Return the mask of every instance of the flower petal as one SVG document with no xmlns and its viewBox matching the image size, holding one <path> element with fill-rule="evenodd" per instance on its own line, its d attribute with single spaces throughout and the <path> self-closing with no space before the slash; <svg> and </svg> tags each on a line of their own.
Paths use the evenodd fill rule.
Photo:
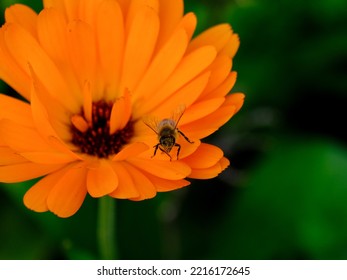
<svg viewBox="0 0 347 280">
<path fill-rule="evenodd" d="M 74 20 L 76 20 L 78 17 L 78 6 L 80 2 L 81 1 L 73 0 L 43 0 L 43 3 L 45 8 L 52 7 L 60 11 L 61 12 L 63 12 L 69 21 Z"/>
<path fill-rule="evenodd" d="M 34 83 L 31 96 L 31 109 L 34 122 L 35 122 L 36 128 L 38 128 L 38 132 L 44 137 L 42 138 L 49 138 L 47 137 L 52 136 L 58 138 L 59 138 L 57 134 L 54 130 L 50 122 L 49 121 L 49 117 L 46 109 L 39 98 L 37 93 L 38 89 L 36 83 Z"/>
<path fill-rule="evenodd" d="M 84 118 L 88 126 L 88 123 L 92 123 L 92 107 L 93 102 L 92 98 L 93 98 L 91 90 L 90 82 L 88 81 L 87 80 L 84 84 L 83 89 L 83 106 Z M 80 116 L 80 117 L 82 116 L 78 115 L 76 116 Z"/>
<path fill-rule="evenodd" d="M 53 7 L 62 11 L 64 11 L 64 0 L 43 0 L 43 4 L 44 8 L 49 8 Z M 69 1 L 72 2 L 74 1 Z"/>
<path fill-rule="evenodd" d="M 103 196 L 112 192 L 117 188 L 118 184 L 118 177 L 109 163 L 105 160 L 100 160 L 98 167 L 89 168 L 87 176 L 87 185 L 88 193 L 93 197 L 99 197 Z"/>
<path fill-rule="evenodd" d="M 126 146 L 118 153 L 113 157 L 112 161 L 122 161 L 127 159 L 138 155 L 149 149 L 149 148 L 146 144 L 139 142 L 134 142 L 136 143 L 132 143 Z"/>
<path fill-rule="evenodd" d="M 49 210 L 47 204 L 47 199 L 51 190 L 52 190 L 61 177 L 66 173 L 67 169 L 63 168 L 64 169 L 49 174 L 43 178 L 28 190 L 25 194 L 23 200 L 26 207 L 37 212 L 44 212 Z"/>
<path fill-rule="evenodd" d="M 126 15 L 128 12 L 130 3 L 132 2 L 128 0 L 117 0 L 117 1 L 119 4 L 121 8 L 124 15 Z"/>
<path fill-rule="evenodd" d="M 226 158 L 222 158 L 219 162 L 212 166 L 207 168 L 201 169 L 194 169 L 193 167 L 191 174 L 187 177 L 191 178 L 196 179 L 210 179 L 215 177 L 219 174 L 227 167 L 229 163 L 227 159 Z"/>
<path fill-rule="evenodd" d="M 149 7 L 144 7 L 135 14 L 130 25 L 126 42 L 123 63 L 121 81 L 121 92 L 124 88 L 128 88 L 131 92 L 134 89 L 146 70 L 148 66 L 154 50 L 159 30 L 159 19 L 157 14 Z"/>
<path fill-rule="evenodd" d="M 12 121 L 7 119 L 0 120 L 0 131 L 1 139 L 10 147 L 15 150 L 19 152 L 44 151 L 48 151 L 52 150 L 48 144 L 36 130 L 28 127 L 23 126 Z"/>
<path fill-rule="evenodd" d="M 46 88 L 48 93 L 55 98 L 68 109 L 72 111 L 78 110 L 77 105 L 70 92 L 61 74 L 56 66 L 51 59 L 34 38 L 25 30 L 16 24 L 9 24 L 5 30 L 5 39 L 15 60 L 22 68 L 25 72 L 31 75 L 33 70 L 38 78 L 40 79 L 40 83 Z"/>
<path fill-rule="evenodd" d="M 241 107 L 243 103 L 244 95 L 241 93 L 232 98 L 233 94 L 227 96 L 225 101 L 223 105 L 217 110 L 211 114 L 205 117 L 190 123 L 181 126 L 182 130 L 188 132 L 194 140 L 195 138 L 200 139 L 206 137 L 215 131 L 229 120 Z"/>
<path fill-rule="evenodd" d="M 83 1 L 78 0 L 78 10 L 77 8 L 78 15 L 77 13 L 78 18 L 75 18 L 81 20 L 91 26 L 95 26 L 95 15 L 101 4 L 101 3 L 108 2 L 104 0 L 81 0 Z M 68 0 L 69 2 L 73 2 L 74 1 Z"/>
<path fill-rule="evenodd" d="M 28 73 L 23 70 L 16 62 L 15 64 L 15 59 L 12 55 L 10 51 L 10 47 L 8 47 L 4 37 L 5 32 L 8 27 L 7 23 L 0 28 L 0 58 L 1 62 L 0 65 L 0 75 L 2 80 L 3 80 L 26 99 L 30 101 L 30 86 L 31 80 Z"/>
<path fill-rule="evenodd" d="M 209 82 L 204 91 L 208 93 L 212 91 L 218 87 L 228 76 L 232 67 L 232 62 L 231 58 L 225 55 L 218 55 L 215 60 L 210 66 L 209 69 L 211 72 L 211 76 Z"/>
<path fill-rule="evenodd" d="M 67 35 L 68 26 L 65 18 L 63 12 L 56 8 L 47 8 L 39 13 L 37 25 L 38 37 L 41 46 L 54 62 L 60 70 L 63 77 L 69 87 L 69 94 L 77 100 L 79 99 L 80 89 L 77 78 L 73 70 L 72 64 L 69 53 L 69 49 Z"/>
<path fill-rule="evenodd" d="M 102 91 L 97 87 L 102 86 L 97 83 L 96 78 L 96 54 L 97 56 L 95 37 L 93 32 L 90 26 L 85 23 L 81 21 L 73 21 L 68 24 L 68 29 L 67 36 L 68 44 L 72 65 L 79 82 L 81 94 L 86 81 L 90 82 L 93 94 L 93 100 L 99 100 L 102 96 Z M 82 93 L 80 97 L 82 100 Z M 80 105 L 82 102 L 80 100 Z"/>
<path fill-rule="evenodd" d="M 110 123 L 110 134 L 116 133 L 115 132 L 123 129 L 128 123 L 131 116 L 132 111 L 130 95 L 129 91 L 126 88 L 125 91 L 124 96 L 122 96 L 116 100 L 115 101 L 112 108 L 111 112 Z"/>
<path fill-rule="evenodd" d="M 230 164 L 230 162 L 227 158 L 223 157 L 220 161 L 219 163 L 220 163 L 222 171 L 226 169 Z"/>
<path fill-rule="evenodd" d="M 30 180 L 35 178 L 40 177 L 60 169 L 63 165 L 56 164 L 46 165 L 33 163 L 29 162 L 14 164 L 12 165 L 0 166 L 0 182 L 11 183 L 20 182 Z"/>
<path fill-rule="evenodd" d="M 183 0 L 170 1 L 164 0 L 159 0 L 159 5 L 160 29 L 158 44 L 157 47 L 159 50 L 161 46 L 165 44 L 168 39 L 171 35 L 183 16 L 184 11 L 184 7 Z"/>
<path fill-rule="evenodd" d="M 72 165 L 62 177 L 58 180 L 48 196 L 47 203 L 48 209 L 55 214 L 60 217 L 69 217 L 76 213 L 81 206 L 84 200 L 87 193 L 86 182 L 86 175 L 87 171 L 85 167 L 82 166 Z"/>
<path fill-rule="evenodd" d="M 118 186 L 115 191 L 114 191 L 108 195 L 115 198 L 123 199 L 127 199 L 132 198 L 139 197 L 140 194 L 136 187 L 131 175 L 129 173 L 127 164 L 123 162 L 112 162 L 111 164 L 114 171 L 117 175 L 119 181 Z"/>
<path fill-rule="evenodd" d="M 194 153 L 183 159 L 181 160 L 184 162 L 188 165 L 193 169 L 203 169 L 208 168 L 214 165 L 218 162 L 223 158 L 223 151 L 217 147 L 215 146 L 204 143 L 202 143 L 199 147 Z"/>
<path fill-rule="evenodd" d="M 59 152 L 21 152 L 19 154 L 28 160 L 35 163 L 44 164 L 50 164 L 54 163 L 55 164 L 62 164 L 71 162 L 77 160 L 77 158 L 72 156 L 70 154 Z"/>
<path fill-rule="evenodd" d="M 233 72 L 230 72 L 226 79 L 216 88 L 210 92 L 206 91 L 201 95 L 201 99 L 206 99 L 218 97 L 223 97 L 225 96 L 231 91 L 235 84 L 237 76 L 237 74 L 234 70 Z"/>
<path fill-rule="evenodd" d="M 183 27 L 185 30 L 188 36 L 189 41 L 190 41 L 194 34 L 197 24 L 197 19 L 195 14 L 191 12 L 184 15 L 184 16 L 178 25 L 177 29 Z"/>
<path fill-rule="evenodd" d="M 46 141 L 49 137 L 53 137 L 57 139 L 62 139 L 66 141 L 69 141 L 71 137 L 70 130 L 70 124 L 69 113 L 65 107 L 59 102 L 52 97 L 50 95 L 41 84 L 33 70 L 32 71 L 32 80 L 33 78 L 31 97 L 31 109 L 34 122 L 38 131 Z M 62 140 L 60 145 L 65 146 Z"/>
<path fill-rule="evenodd" d="M 150 180 L 158 192 L 165 192 L 174 190 L 190 185 L 190 182 L 186 180 L 182 179 L 183 180 L 169 180 L 161 178 L 160 178 L 151 174 L 146 173 L 146 177 Z"/>
<path fill-rule="evenodd" d="M 154 186 L 150 180 L 145 176 L 143 172 L 136 168 L 132 165 L 131 164 L 127 164 L 127 169 L 140 195 L 138 197 L 132 198 L 130 199 L 133 200 L 138 201 L 146 199 L 153 198 L 156 194 L 156 190 Z"/>
<path fill-rule="evenodd" d="M 191 171 L 189 166 L 184 163 L 180 161 L 164 161 L 152 159 L 152 160 L 134 158 L 127 161 L 137 168 L 145 171 L 161 178 L 172 180 L 177 180 L 185 178 Z"/>
<path fill-rule="evenodd" d="M 97 28 L 96 32 L 98 48 L 98 54 L 100 61 L 100 67 L 101 67 L 107 89 L 106 90 L 107 99 L 112 99 L 116 97 L 115 93 L 119 84 L 122 57 L 124 50 L 124 43 L 125 39 L 124 30 L 124 20 L 122 12 L 118 2 L 116 1 L 103 1 L 97 12 L 96 27 Z"/>
<path fill-rule="evenodd" d="M 221 51 L 222 54 L 225 54 L 232 58 L 234 57 L 239 47 L 240 43 L 239 36 L 236 34 L 232 34 L 228 42 Z"/>
<path fill-rule="evenodd" d="M 34 123 L 32 118 L 31 109 L 29 104 L 9 96 L 3 95 L 5 94 L 0 94 L 0 119 L 9 119 L 21 125 L 29 127 L 33 127 Z"/>
<path fill-rule="evenodd" d="M 224 103 L 225 99 L 226 98 L 213 98 L 215 99 L 211 99 L 195 103 L 189 107 L 187 109 L 182 117 L 181 121 L 180 122 L 181 125 L 198 120 L 212 113 L 217 110 Z"/>
<path fill-rule="evenodd" d="M 37 14 L 29 7 L 25 5 L 21 4 L 14 4 L 5 10 L 5 18 L 6 22 L 14 22 L 20 25 L 32 34 L 33 37 L 36 37 L 37 33 L 36 28 L 37 18 Z"/>
<path fill-rule="evenodd" d="M 152 95 L 167 79 L 177 66 L 181 60 L 185 52 L 186 48 L 188 44 L 188 39 L 185 30 L 179 29 L 173 34 L 165 45 L 159 51 L 149 67 L 141 81 L 134 92 L 134 94 L 136 97 L 140 96 L 145 99 L 148 96 Z"/>
<path fill-rule="evenodd" d="M 128 1 L 130 0 L 124 0 L 130 2 L 128 5 L 126 21 L 127 31 L 129 31 L 130 26 L 132 23 L 138 12 L 142 11 L 145 9 L 149 9 L 156 13 L 157 15 L 159 12 L 159 0 L 134 0 Z"/>
<path fill-rule="evenodd" d="M 29 121 L 29 125 L 22 125 L 12 120 L 5 119 L 0 122 L 0 129 L 2 140 L 19 153 L 23 153 L 22 156 L 37 163 L 42 163 L 46 164 L 55 163 L 64 163 L 80 159 L 77 155 L 71 152 L 64 142 L 58 138 L 47 119 L 48 117 L 45 109 L 36 96 L 35 92 L 33 92 L 32 106 L 34 118 L 37 126 L 40 130 L 36 130 L 31 123 L 31 113 L 27 120 L 22 119 L 22 122 Z M 11 113 L 18 113 L 18 117 L 25 117 L 28 105 L 27 107 L 22 105 L 20 101 L 15 102 L 14 99 L 7 98 L 3 98 L 5 105 L 13 105 L 18 105 L 18 108 Z M 11 117 L 11 114 L 7 113 L 5 117 Z M 21 112 L 16 112 L 20 109 L 24 110 Z"/>
<path fill-rule="evenodd" d="M 175 93 L 181 88 L 193 80 L 198 76 L 212 63 L 216 56 L 216 52 L 213 46 L 207 46 L 199 49 L 184 57 L 173 73 L 160 89 L 154 94 L 148 97 L 146 101 L 147 104 L 152 104 L 152 108 L 156 107 Z M 207 72 L 202 75 L 207 75 Z M 186 96 L 187 99 L 190 95 Z"/>
<path fill-rule="evenodd" d="M 193 51 L 197 49 L 202 46 L 208 45 L 212 45 L 216 48 L 217 52 L 221 51 L 227 44 L 232 34 L 232 30 L 229 24 L 219 24 L 221 25 L 214 26 L 200 34 L 192 40 L 189 46 L 187 51 L 188 53 Z"/>
<path fill-rule="evenodd" d="M 63 7 L 67 16 L 68 20 L 68 21 L 72 22 L 71 21 L 79 19 L 79 7 L 80 1 L 78 0 L 60 0 L 61 1 L 65 2 L 64 3 Z M 54 2 L 59 2 L 59 0 L 54 0 L 56 1 Z"/>
<path fill-rule="evenodd" d="M 200 75 L 174 93 L 169 96 L 160 104 L 158 104 L 159 100 L 154 100 L 150 99 L 145 103 L 149 104 L 156 105 L 155 109 L 151 110 L 153 114 L 159 117 L 167 115 L 169 111 L 170 113 L 180 106 L 184 105 L 187 108 L 197 100 L 203 91 L 210 77 L 210 73 L 208 72 Z M 144 110 L 146 107 L 144 104 Z"/>
<path fill-rule="evenodd" d="M 227 95 L 226 101 L 224 105 L 232 105 L 236 107 L 236 109 L 235 113 L 239 111 L 243 105 L 245 97 L 246 96 L 242 93 L 234 93 L 228 96 Z"/>
<path fill-rule="evenodd" d="M 24 158 L 17 153 L 13 150 L 8 147 L 0 146 L 0 166 L 3 165 L 9 165 L 27 162 L 27 159 Z"/>
</svg>

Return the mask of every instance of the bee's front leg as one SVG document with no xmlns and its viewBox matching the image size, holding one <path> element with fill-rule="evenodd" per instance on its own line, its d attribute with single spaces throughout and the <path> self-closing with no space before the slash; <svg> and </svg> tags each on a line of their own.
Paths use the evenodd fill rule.
<svg viewBox="0 0 347 280">
<path fill-rule="evenodd" d="M 177 143 L 176 142 L 174 146 L 177 146 L 178 147 L 177 152 L 177 159 L 178 161 L 180 151 L 181 149 L 181 145 Z"/>
<path fill-rule="evenodd" d="M 159 147 L 160 150 L 167 155 L 170 159 L 171 162 L 172 160 L 172 158 L 168 151 L 167 151 L 161 147 Z"/>
<path fill-rule="evenodd" d="M 154 153 L 151 158 L 153 158 L 156 154 L 159 147 L 160 143 L 159 143 L 154 146 L 152 147 L 155 148 Z"/>
<path fill-rule="evenodd" d="M 192 144 L 195 143 L 189 139 L 183 132 L 178 129 L 177 128 L 178 133 L 182 136 L 183 136 L 186 141 Z"/>
</svg>

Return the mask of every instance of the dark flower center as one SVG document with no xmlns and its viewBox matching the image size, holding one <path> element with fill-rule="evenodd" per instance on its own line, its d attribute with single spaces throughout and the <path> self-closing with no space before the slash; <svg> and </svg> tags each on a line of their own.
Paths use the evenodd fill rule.
<svg viewBox="0 0 347 280">
<path fill-rule="evenodd" d="M 78 146 L 80 152 L 101 158 L 106 158 L 119 152 L 124 145 L 127 144 L 133 135 L 133 124 L 130 120 L 128 123 L 123 129 L 110 134 L 110 119 L 113 102 L 99 101 L 97 102 L 93 102 L 92 107 L 92 122 L 86 131 L 82 131 L 78 129 L 73 125 L 71 125 L 72 138 L 72 142 L 77 148 Z M 84 116 L 84 112 L 82 108 L 80 116 Z"/>
</svg>

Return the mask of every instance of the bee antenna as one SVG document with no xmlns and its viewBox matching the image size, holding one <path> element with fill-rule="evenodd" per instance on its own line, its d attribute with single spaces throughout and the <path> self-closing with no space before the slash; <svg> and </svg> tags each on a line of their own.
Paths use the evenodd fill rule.
<svg viewBox="0 0 347 280">
<path fill-rule="evenodd" d="M 155 123 L 154 120 L 150 119 L 149 120 L 149 116 L 145 116 L 147 117 L 142 118 L 143 123 L 151 129 L 155 134 L 159 134 L 158 133 L 154 127 L 152 126 L 156 124 Z"/>
<path fill-rule="evenodd" d="M 175 128 L 176 129 L 180 120 L 182 117 L 184 113 L 186 108 L 185 105 L 180 105 L 179 108 L 178 117 L 176 121 Z"/>
<path fill-rule="evenodd" d="M 144 121 L 143 121 L 145 125 L 151 129 L 151 130 L 157 134 L 159 133 L 148 124 Z"/>
</svg>

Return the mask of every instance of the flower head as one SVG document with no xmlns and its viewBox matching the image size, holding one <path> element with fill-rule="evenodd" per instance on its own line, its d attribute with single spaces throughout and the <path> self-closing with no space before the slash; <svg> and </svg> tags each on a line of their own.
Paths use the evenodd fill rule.
<svg viewBox="0 0 347 280">
<path fill-rule="evenodd" d="M 231 71 L 233 58 L 239 46 L 239 39 L 227 23 L 213 27 L 192 39 L 197 20 L 193 13 L 183 14 L 183 0 L 170 1 L 164 0 L 43 0 L 44 8 L 38 15 L 27 6 L 17 4 L 10 7 L 5 12 L 6 23 L 0 29 L 0 77 L 23 97 L 24 101 L 0 94 L 0 182 L 16 182 L 42 177 L 25 195 L 24 202 L 27 207 L 38 212 L 50 211 L 61 217 L 69 217 L 79 209 L 88 193 L 93 197 L 109 196 L 122 199 L 141 200 L 154 197 L 157 193 L 176 189 L 189 185 L 187 178 L 208 179 L 216 176 L 230 164 L 219 148 L 199 141 L 215 131 L 232 117 L 242 106 L 244 95 L 240 93 L 228 95 L 236 80 L 236 73 Z M 183 108 L 178 120 L 174 118 L 178 108 Z M 150 117 L 153 121 L 153 126 L 147 124 Z"/>
</svg>

